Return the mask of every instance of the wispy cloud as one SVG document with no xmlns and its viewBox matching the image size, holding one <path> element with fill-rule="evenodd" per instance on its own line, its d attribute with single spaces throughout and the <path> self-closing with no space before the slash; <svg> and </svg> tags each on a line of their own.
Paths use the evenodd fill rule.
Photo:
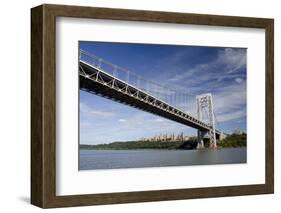
<svg viewBox="0 0 281 213">
<path fill-rule="evenodd" d="M 246 71 L 246 49 L 232 48 L 224 48 L 218 52 L 217 56 L 208 61 L 198 64 L 187 70 L 179 73 L 170 78 L 168 81 L 171 85 L 177 87 L 177 85 L 186 85 L 189 89 L 190 93 L 197 94 L 211 92 L 213 95 L 216 114 L 219 122 L 225 122 L 246 116 Z M 187 108 L 187 109 L 191 114 L 196 115 L 195 95 L 190 97 L 195 100 L 191 100 Z"/>
<path fill-rule="evenodd" d="M 234 120 L 238 119 L 243 118 L 246 116 L 246 109 L 242 109 L 240 110 L 236 110 L 230 113 L 226 113 L 218 114 L 217 116 L 217 120 L 220 122 L 225 122 Z"/>
<path fill-rule="evenodd" d="M 104 111 L 98 110 L 92 110 L 90 113 L 96 116 L 107 117 L 111 117 L 115 115 L 113 112 Z"/>
<path fill-rule="evenodd" d="M 184 72 L 180 73 L 169 79 L 170 82 L 177 82 L 181 81 L 186 80 L 190 82 L 202 81 L 216 79 L 220 79 L 222 73 L 221 69 L 223 69 L 223 73 L 227 76 L 227 74 L 235 73 L 238 70 L 246 66 L 246 57 L 245 50 L 243 49 L 226 48 L 218 52 L 217 56 L 214 60 L 199 64 L 196 65 L 190 69 L 184 71 Z M 218 70 L 215 69 L 220 69 Z"/>
<path fill-rule="evenodd" d="M 157 118 L 152 120 L 154 122 L 165 122 L 165 120 L 161 118 Z"/>
<path fill-rule="evenodd" d="M 239 83 L 226 86 L 215 94 L 214 97 L 214 106 L 217 117 L 218 122 L 222 123 L 236 120 L 241 118 L 245 118 L 246 116 L 246 81 L 239 81 Z"/>
<path fill-rule="evenodd" d="M 243 79 L 241 78 L 235 78 L 235 81 L 239 84 L 243 82 Z"/>
<path fill-rule="evenodd" d="M 225 65 L 225 69 L 227 70 L 227 73 L 232 73 L 240 69 L 241 68 L 246 66 L 246 58 L 245 49 L 239 49 L 229 48 L 225 48 L 223 52 L 222 50 L 218 56 L 216 63 Z"/>
</svg>

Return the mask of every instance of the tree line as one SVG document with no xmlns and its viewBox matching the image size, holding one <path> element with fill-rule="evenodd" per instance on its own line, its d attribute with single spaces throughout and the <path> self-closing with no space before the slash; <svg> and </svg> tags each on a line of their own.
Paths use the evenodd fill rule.
<svg viewBox="0 0 281 213">
<path fill-rule="evenodd" d="M 125 150 L 148 149 L 156 149 L 177 150 L 181 150 L 196 149 L 197 145 L 197 142 L 196 137 L 193 137 L 189 139 L 184 141 L 167 141 L 163 142 L 159 141 L 137 141 L 119 142 L 115 142 L 107 144 L 89 145 L 85 145 L 81 144 L 79 149 L 88 150 Z M 246 146 L 246 142 L 247 136 L 246 134 L 233 134 L 226 137 L 226 138 L 222 140 L 217 142 L 218 147 L 244 147 Z"/>
</svg>

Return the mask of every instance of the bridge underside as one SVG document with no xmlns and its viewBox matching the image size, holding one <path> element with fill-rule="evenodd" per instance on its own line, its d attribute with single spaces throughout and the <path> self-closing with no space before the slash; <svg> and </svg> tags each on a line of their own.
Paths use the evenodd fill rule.
<svg viewBox="0 0 281 213">
<path fill-rule="evenodd" d="M 84 91 L 98 95 L 130 106 L 139 109 L 165 118 L 203 131 L 207 131 L 210 129 L 197 124 L 191 120 L 186 118 L 187 116 L 177 110 L 169 109 L 171 110 L 164 110 L 160 107 L 155 105 L 156 104 L 151 104 L 151 101 L 144 101 L 144 96 L 142 96 L 142 92 L 133 87 L 130 88 L 130 93 L 121 92 L 120 89 L 119 90 L 113 85 L 119 84 L 117 88 L 121 88 L 125 86 L 122 81 L 118 82 L 119 81 L 113 82 L 112 86 L 109 86 L 109 84 L 103 83 L 88 77 L 90 75 L 96 77 L 97 80 L 99 78 L 93 74 L 99 72 L 98 70 L 84 63 L 80 63 L 80 69 L 83 69 L 83 72 L 87 74 L 87 75 L 80 75 L 80 89 Z M 103 81 L 108 82 L 113 81 L 106 74 L 103 76 Z M 139 96 L 137 97 L 131 94 L 136 94 L 137 92 Z M 219 137 L 220 133 L 216 133 L 217 137 Z M 196 119 L 190 116 L 188 116 L 192 119 Z"/>
</svg>

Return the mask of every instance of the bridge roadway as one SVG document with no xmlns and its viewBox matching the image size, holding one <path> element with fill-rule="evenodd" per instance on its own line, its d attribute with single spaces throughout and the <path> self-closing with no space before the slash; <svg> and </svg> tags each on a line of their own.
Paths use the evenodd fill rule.
<svg viewBox="0 0 281 213">
<path fill-rule="evenodd" d="M 151 95 L 146 92 L 135 87 L 119 79 L 88 63 L 80 59 L 79 64 L 79 72 L 80 76 L 79 80 L 80 84 L 80 89 L 101 96 L 145 111 L 174 121 L 200 130 L 207 131 L 210 129 L 209 125 L 186 113 Z M 221 133 L 219 130 L 216 130 L 216 137 L 218 138 Z"/>
</svg>

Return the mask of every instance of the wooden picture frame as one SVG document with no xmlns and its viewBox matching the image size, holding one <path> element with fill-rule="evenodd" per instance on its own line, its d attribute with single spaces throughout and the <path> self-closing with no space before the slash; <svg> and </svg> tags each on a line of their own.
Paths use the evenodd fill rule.
<svg viewBox="0 0 281 213">
<path fill-rule="evenodd" d="M 73 6 L 55 5 L 42 5 L 31 9 L 31 204 L 44 208 L 75 206 L 108 204 L 142 202 L 214 197 L 261 194 L 274 193 L 274 23 L 273 19 L 207 15 L 163 12 L 119 9 L 100 8 Z M 266 97 L 266 117 L 265 121 L 266 131 L 265 167 L 265 184 L 200 188 L 129 192 L 60 196 L 56 196 L 56 78 L 56 17 L 86 18 L 150 22 L 221 26 L 256 28 L 265 29 L 266 39 Z"/>
</svg>

